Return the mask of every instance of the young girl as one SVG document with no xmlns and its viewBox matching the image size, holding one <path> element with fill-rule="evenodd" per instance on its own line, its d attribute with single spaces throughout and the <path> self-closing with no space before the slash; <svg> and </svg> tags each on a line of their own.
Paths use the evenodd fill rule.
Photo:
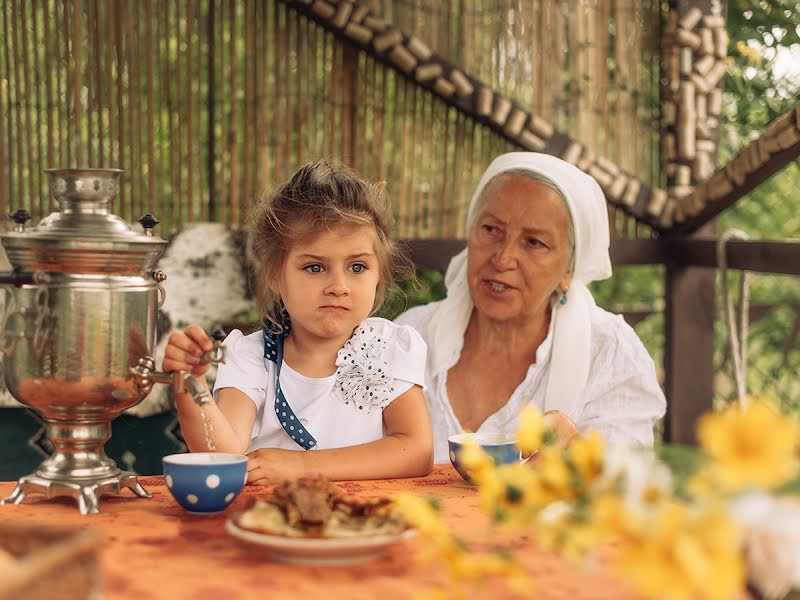
<svg viewBox="0 0 800 600">
<path fill-rule="evenodd" d="M 302 167 L 290 180 L 260 202 L 251 218 L 254 254 L 258 261 L 256 296 L 263 313 L 263 329 L 246 336 L 236 329 L 225 339 L 226 362 L 219 367 L 214 392 L 215 402 L 205 406 L 217 452 L 249 453 L 248 484 L 263 484 L 290 477 L 319 473 L 335 480 L 425 476 L 432 467 L 432 432 L 422 390 L 427 345 L 413 328 L 368 316 L 381 304 L 395 268 L 402 268 L 401 254 L 390 238 L 387 217 L 382 207 L 383 191 L 346 170 L 319 161 Z M 204 384 L 208 364 L 200 358 L 213 344 L 200 326 L 193 326 L 170 337 L 163 363 L 163 371 L 187 370 Z M 182 430 L 190 451 L 208 451 L 201 411 L 188 394 L 175 395 Z"/>
</svg>

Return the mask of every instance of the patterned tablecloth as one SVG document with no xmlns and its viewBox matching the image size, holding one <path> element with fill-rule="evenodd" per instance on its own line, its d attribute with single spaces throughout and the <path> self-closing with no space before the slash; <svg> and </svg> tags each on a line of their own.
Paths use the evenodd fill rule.
<svg viewBox="0 0 800 600">
<path fill-rule="evenodd" d="M 100 532 L 103 541 L 101 553 L 105 599 L 155 598 L 232 600 L 245 598 L 306 600 L 314 598 L 398 600 L 448 584 L 442 564 L 419 562 L 418 557 L 427 543 L 417 537 L 391 549 L 383 558 L 362 565 L 343 567 L 311 567 L 287 565 L 271 561 L 261 548 L 247 545 L 226 533 L 225 523 L 231 513 L 241 508 L 247 496 L 266 494 L 267 488 L 250 485 L 223 515 L 197 516 L 184 512 L 171 497 L 160 477 L 141 477 L 142 484 L 155 495 L 150 499 L 137 498 L 126 492 L 101 499 L 101 515 L 80 516 L 74 503 L 65 499 L 49 500 L 33 495 L 17 506 L 0 506 L 0 523 L 59 524 L 90 528 Z M 568 564 L 536 547 L 532 539 L 523 536 L 514 542 L 514 552 L 530 572 L 537 587 L 525 596 L 539 600 L 627 599 L 634 597 L 608 571 L 602 560 L 583 568 Z M 461 537 L 474 543 L 485 539 L 491 527 L 478 509 L 478 492 L 464 483 L 449 465 L 436 467 L 429 477 L 416 479 L 340 483 L 349 492 L 362 496 L 385 495 L 402 491 L 441 499 L 444 517 Z M 494 581 L 472 590 L 471 598 L 510 598 L 507 588 Z M 11 493 L 14 483 L 0 483 L 0 498 Z"/>
</svg>

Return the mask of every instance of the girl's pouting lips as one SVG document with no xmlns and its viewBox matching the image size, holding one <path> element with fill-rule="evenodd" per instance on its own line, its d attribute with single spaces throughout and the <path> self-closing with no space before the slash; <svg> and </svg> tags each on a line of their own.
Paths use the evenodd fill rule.
<svg viewBox="0 0 800 600">
<path fill-rule="evenodd" d="M 321 310 L 333 312 L 344 312 L 349 311 L 349 309 L 345 307 L 336 305 L 325 305 L 320 307 Z"/>
</svg>

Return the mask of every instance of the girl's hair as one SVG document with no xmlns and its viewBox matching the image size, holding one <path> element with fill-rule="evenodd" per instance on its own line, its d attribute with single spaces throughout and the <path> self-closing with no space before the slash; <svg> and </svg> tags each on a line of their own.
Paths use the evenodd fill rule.
<svg viewBox="0 0 800 600">
<path fill-rule="evenodd" d="M 374 227 L 377 243 L 376 252 L 379 265 L 379 281 L 374 310 L 381 307 L 395 275 L 402 277 L 413 277 L 414 267 L 401 248 L 390 236 L 391 220 L 384 185 L 372 183 L 360 177 L 345 167 L 332 165 L 323 160 L 303 165 L 287 182 L 262 196 L 249 218 L 251 250 L 256 263 L 255 292 L 262 318 L 279 329 L 283 326 L 281 298 L 276 291 L 285 261 L 292 244 L 311 235 L 330 230 L 338 225 L 351 224 Z"/>
</svg>

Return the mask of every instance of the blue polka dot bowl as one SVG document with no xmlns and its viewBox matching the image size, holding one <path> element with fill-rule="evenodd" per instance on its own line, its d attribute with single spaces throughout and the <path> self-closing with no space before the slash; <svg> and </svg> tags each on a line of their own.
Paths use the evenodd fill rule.
<svg viewBox="0 0 800 600">
<path fill-rule="evenodd" d="M 243 455 L 209 452 L 198 452 L 165 456 L 162 460 L 165 483 L 171 494 L 180 505 L 189 512 L 199 514 L 213 514 L 221 512 L 227 508 L 239 494 L 246 482 L 247 472 L 247 457 Z"/>
<path fill-rule="evenodd" d="M 521 453 L 516 443 L 517 435 L 508 433 L 464 433 L 448 437 L 448 445 L 450 462 L 462 478 L 469 483 L 474 483 L 468 472 L 460 460 L 460 454 L 466 444 L 474 443 L 481 447 L 498 465 L 515 463 L 521 461 Z"/>
</svg>

